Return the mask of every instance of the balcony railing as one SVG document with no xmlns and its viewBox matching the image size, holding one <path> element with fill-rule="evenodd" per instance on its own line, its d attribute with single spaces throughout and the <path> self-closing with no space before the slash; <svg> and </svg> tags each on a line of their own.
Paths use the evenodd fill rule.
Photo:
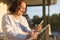
<svg viewBox="0 0 60 40">
<path fill-rule="evenodd" d="M 49 25 L 46 26 L 46 27 L 41 30 L 41 31 L 37 33 L 37 40 L 49 40 Z M 30 38 L 26 40 L 33 40 L 33 37 Z"/>
</svg>

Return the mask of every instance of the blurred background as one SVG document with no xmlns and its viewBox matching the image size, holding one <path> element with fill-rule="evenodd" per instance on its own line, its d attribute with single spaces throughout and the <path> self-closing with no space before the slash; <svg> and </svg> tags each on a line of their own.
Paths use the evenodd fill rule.
<svg viewBox="0 0 60 40">
<path fill-rule="evenodd" d="M 59 38 L 60 38 L 60 0 L 55 0 L 56 2 L 51 1 L 53 3 L 47 4 L 49 2 L 46 0 L 47 1 L 47 3 L 45 3 L 45 5 L 43 5 L 42 0 L 40 0 L 42 2 L 39 4 L 40 3 L 35 1 L 33 5 L 32 3 L 34 0 L 32 1 L 32 0 L 30 0 L 30 1 L 32 1 L 32 2 L 29 2 L 29 0 L 27 0 L 27 4 L 28 4 L 27 11 L 26 14 L 23 15 L 24 16 L 27 18 L 28 22 L 31 29 L 34 29 L 44 19 L 45 22 L 47 23 L 45 25 L 50 24 L 52 26 L 50 27 L 51 29 L 50 29 L 52 33 L 52 35 L 54 35 L 54 36 L 59 36 L 57 37 L 57 40 L 60 40 Z M 11 5 L 14 0 L 0 0 L 0 38 L 3 38 L 3 31 L 2 31 L 2 27 L 1 27 L 2 25 L 1 24 L 2 23 L 2 17 L 4 14 L 9 12 L 8 9 Z M 36 2 L 37 4 L 35 5 L 35 2 Z M 26 1 L 26 0 L 25 0 Z M 51 40 L 52 40 L 52 39 Z"/>
</svg>

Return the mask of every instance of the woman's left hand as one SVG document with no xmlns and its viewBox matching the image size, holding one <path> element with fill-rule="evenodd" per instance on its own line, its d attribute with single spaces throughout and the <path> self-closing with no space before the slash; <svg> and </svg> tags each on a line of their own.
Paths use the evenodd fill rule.
<svg viewBox="0 0 60 40">
<path fill-rule="evenodd" d="M 38 24 L 37 28 L 36 26 L 36 31 L 40 31 L 42 29 L 42 25 L 40 24 Z"/>
</svg>

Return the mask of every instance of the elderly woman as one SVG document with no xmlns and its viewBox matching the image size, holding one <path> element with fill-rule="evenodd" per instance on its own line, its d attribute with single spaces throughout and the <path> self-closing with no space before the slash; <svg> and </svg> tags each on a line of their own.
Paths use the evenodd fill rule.
<svg viewBox="0 0 60 40">
<path fill-rule="evenodd" d="M 28 37 L 31 36 L 29 37 L 33 36 L 31 37 L 36 38 L 36 32 L 41 29 L 41 27 L 40 25 L 40 29 L 38 26 L 37 29 L 37 30 L 32 32 L 32 30 L 30 29 L 26 19 L 23 15 L 26 11 L 27 8 L 26 3 L 22 0 L 15 0 L 12 5 L 9 9 L 10 13 L 5 14 L 2 19 L 2 27 L 4 35 L 4 40 L 27 40 Z"/>
</svg>

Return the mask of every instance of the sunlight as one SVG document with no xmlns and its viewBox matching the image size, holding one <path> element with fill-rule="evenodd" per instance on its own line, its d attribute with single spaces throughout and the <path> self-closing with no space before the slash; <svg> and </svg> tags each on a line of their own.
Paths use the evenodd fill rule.
<svg viewBox="0 0 60 40">
<path fill-rule="evenodd" d="M 2 3 L 0 3 L 0 32 L 2 32 L 1 24 L 2 20 L 2 16 L 6 13 L 7 13 L 7 5 Z"/>
</svg>

